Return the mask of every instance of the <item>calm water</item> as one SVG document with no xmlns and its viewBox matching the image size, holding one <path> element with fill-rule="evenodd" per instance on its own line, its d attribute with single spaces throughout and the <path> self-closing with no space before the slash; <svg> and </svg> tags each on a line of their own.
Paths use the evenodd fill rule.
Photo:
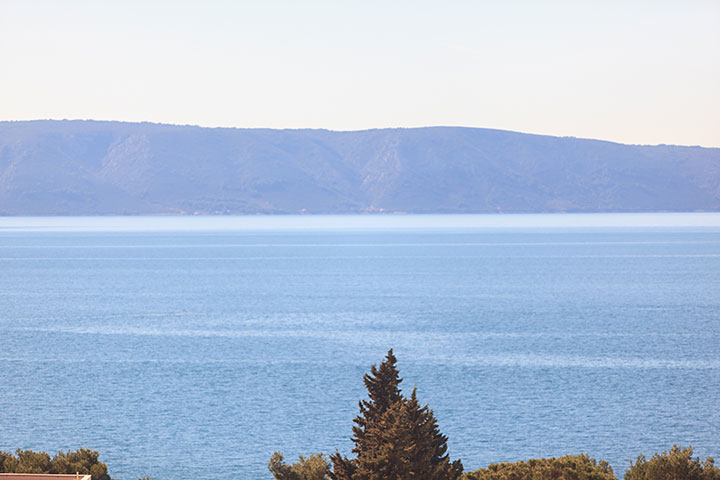
<svg viewBox="0 0 720 480">
<path fill-rule="evenodd" d="M 365 392 L 361 376 L 394 347 L 406 390 L 417 384 L 421 401 L 430 403 L 449 442 L 451 455 L 471 470 L 494 462 L 582 452 L 610 461 L 619 477 L 635 456 L 691 442 L 698 455 L 720 457 L 720 214 L 676 215 L 571 215 L 398 217 L 126 218 L 0 218 L 0 449 L 30 448 L 51 451 L 84 447 L 99 450 L 115 479 L 134 480 L 147 474 L 159 479 L 270 479 L 265 465 L 274 449 L 290 457 L 315 452 L 350 451 L 351 421 Z"/>
</svg>

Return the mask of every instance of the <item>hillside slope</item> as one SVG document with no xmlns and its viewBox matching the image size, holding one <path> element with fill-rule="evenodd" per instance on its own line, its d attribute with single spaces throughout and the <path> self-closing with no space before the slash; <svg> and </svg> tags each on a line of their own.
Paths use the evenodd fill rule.
<svg viewBox="0 0 720 480">
<path fill-rule="evenodd" d="M 36 121 L 28 122 L 0 122 L 0 215 L 180 214 L 335 213 L 390 212 L 433 213 L 526 212 L 720 211 L 720 148 L 625 145 L 603 141 L 544 136 L 475 128 L 439 127 L 338 132 L 316 130 L 221 129 L 141 123 L 81 121 Z"/>
</svg>

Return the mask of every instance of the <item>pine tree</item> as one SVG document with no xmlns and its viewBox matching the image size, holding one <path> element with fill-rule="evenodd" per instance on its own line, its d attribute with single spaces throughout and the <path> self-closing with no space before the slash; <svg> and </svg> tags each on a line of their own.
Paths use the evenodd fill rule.
<svg viewBox="0 0 720 480">
<path fill-rule="evenodd" d="M 355 459 L 349 459 L 337 453 L 331 456 L 334 471 L 329 474 L 335 480 L 455 480 L 461 476 L 462 468 L 460 461 L 450 462 L 447 453 L 447 438 L 440 433 L 432 411 L 427 405 L 420 406 L 414 389 L 409 399 L 404 397 L 399 388 L 401 381 L 396 365 L 396 359 L 391 349 L 384 362 L 378 367 L 372 366 L 370 374 L 363 376 L 370 399 L 359 402 L 360 414 L 354 419 L 353 436 Z"/>
<path fill-rule="evenodd" d="M 373 429 L 378 427 L 378 424 L 385 421 L 384 416 L 389 409 L 403 399 L 399 385 L 402 381 L 396 366 L 397 361 L 391 348 L 388 353 L 384 362 L 378 367 L 372 365 L 370 374 L 365 374 L 363 380 L 368 392 L 369 400 L 363 400 L 359 402 L 360 414 L 354 419 L 353 434 L 353 441 L 355 445 L 353 452 L 357 454 L 368 449 L 373 444 L 372 433 Z"/>
<path fill-rule="evenodd" d="M 416 388 L 414 388 L 410 398 L 404 401 L 403 405 L 407 413 L 406 421 L 412 441 L 409 453 L 410 463 L 413 467 L 413 476 L 408 478 L 424 478 L 430 480 L 456 479 L 462 475 L 463 467 L 459 460 L 451 462 L 447 453 L 447 437 L 440 433 L 434 414 L 427 404 L 421 407 L 416 395 Z"/>
<path fill-rule="evenodd" d="M 372 364 L 370 374 L 365 374 L 363 380 L 368 392 L 369 400 L 361 400 L 359 404 L 360 414 L 354 419 L 353 434 L 352 440 L 355 445 L 352 452 L 358 454 L 365 451 L 371 451 L 373 443 L 372 434 L 375 426 L 381 419 L 390 406 L 401 400 L 402 396 L 399 387 L 401 380 L 396 365 L 397 360 L 391 348 L 388 353 L 384 362 L 378 367 Z M 333 466 L 333 470 L 330 474 L 333 480 L 351 480 L 355 478 L 358 465 L 357 459 L 350 459 L 337 453 L 329 456 Z"/>
</svg>

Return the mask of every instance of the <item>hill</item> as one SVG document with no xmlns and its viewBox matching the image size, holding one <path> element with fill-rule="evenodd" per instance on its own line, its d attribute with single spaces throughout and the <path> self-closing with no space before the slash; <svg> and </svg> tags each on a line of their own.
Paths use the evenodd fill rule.
<svg viewBox="0 0 720 480">
<path fill-rule="evenodd" d="M 720 211 L 720 148 L 624 145 L 605 141 L 535 135 L 479 128 L 441 127 L 355 131 L 244 129 L 210 128 L 143 123 L 49 120 L 22 122 L 0 122 L 0 215 L 15 215 L 337 213 L 394 212 L 423 213 L 694 211 Z"/>
</svg>

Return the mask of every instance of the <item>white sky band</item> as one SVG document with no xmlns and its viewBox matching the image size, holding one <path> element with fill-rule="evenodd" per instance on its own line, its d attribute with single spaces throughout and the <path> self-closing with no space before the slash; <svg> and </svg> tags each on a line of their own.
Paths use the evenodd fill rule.
<svg viewBox="0 0 720 480">
<path fill-rule="evenodd" d="M 86 118 L 242 127 L 359 129 L 401 126 L 452 125 L 476 126 L 536 133 L 606 139 L 626 143 L 720 146 L 720 2 L 693 0 L 685 2 L 648 1 L 514 2 L 333 1 L 181 2 L 176 1 L 124 2 L 4 0 L 0 4 L 0 120 L 51 118 Z"/>
</svg>

